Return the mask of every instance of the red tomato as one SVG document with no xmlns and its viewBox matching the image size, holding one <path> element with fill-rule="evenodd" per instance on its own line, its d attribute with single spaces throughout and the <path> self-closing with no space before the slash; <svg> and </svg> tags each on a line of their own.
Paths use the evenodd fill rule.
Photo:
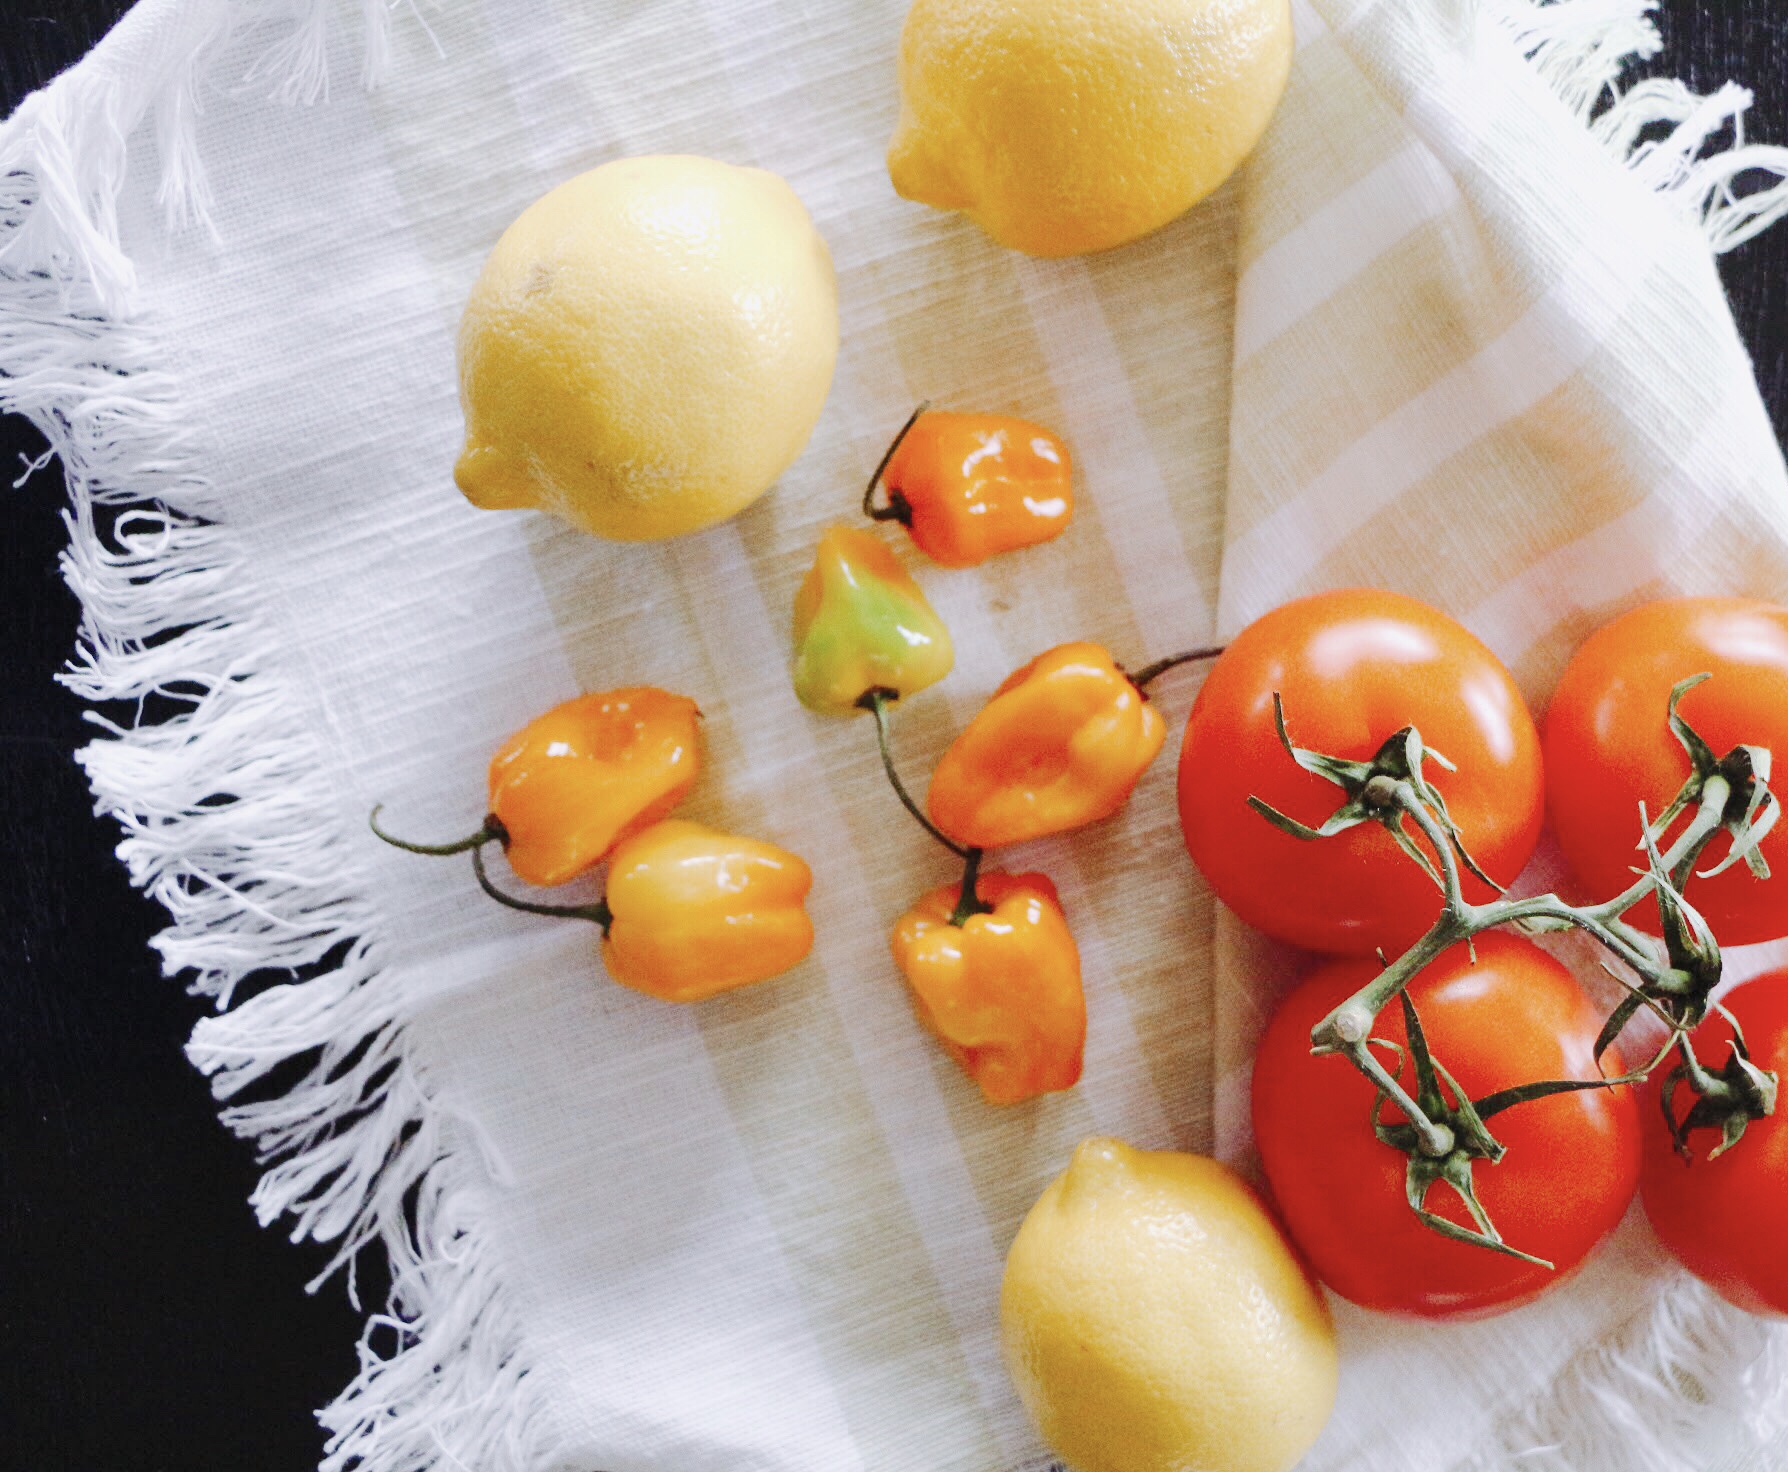
<svg viewBox="0 0 1788 1472">
<path fill-rule="evenodd" d="M 1253 1125 L 1265 1173 L 1288 1229 L 1320 1277 L 1342 1296 L 1367 1308 L 1428 1317 L 1484 1316 L 1528 1301 L 1567 1276 L 1620 1220 L 1638 1185 L 1641 1148 L 1637 1104 L 1629 1088 L 1561 1094 L 1512 1106 L 1486 1122 L 1508 1153 L 1498 1165 L 1476 1161 L 1473 1175 L 1480 1202 L 1509 1245 L 1553 1262 L 1557 1272 L 1441 1236 L 1420 1222 L 1406 1202 L 1404 1153 L 1380 1142 L 1370 1128 L 1374 1087 L 1343 1058 L 1310 1056 L 1309 1031 L 1325 1014 L 1377 974 L 1371 960 L 1338 958 L 1321 965 L 1285 998 L 1268 1024 L 1253 1074 Z M 1475 1101 L 1506 1087 L 1548 1079 L 1598 1078 L 1593 1045 L 1602 1021 L 1567 969 L 1533 944 L 1495 932 L 1478 937 L 1476 965 L 1463 945 L 1446 952 L 1416 977 L 1409 990 L 1434 1055 Z M 1471 1221 L 1450 1185 L 1436 1184 L 1426 1208 L 1466 1227 Z M 1394 1004 L 1381 1014 L 1373 1036 L 1405 1043 L 1401 1008 Z M 1612 1048 L 1603 1060 L 1611 1073 L 1624 1066 Z M 1379 1116 L 1387 1123 L 1403 1117 L 1387 1102 Z M 1382 1048 L 1377 1054 L 1394 1073 L 1396 1053 Z M 1412 1069 L 1405 1067 L 1402 1081 L 1413 1091 Z"/>
<path fill-rule="evenodd" d="M 1380 825 L 1372 822 L 1323 840 L 1305 842 L 1275 828 L 1246 805 L 1251 795 L 1314 827 L 1345 801 L 1343 789 L 1298 767 L 1282 747 L 1275 730 L 1272 695 L 1281 693 L 1289 733 L 1299 747 L 1351 759 L 1369 758 L 1395 732 L 1414 723 L 1425 742 L 1458 766 L 1456 774 L 1430 762 L 1424 772 L 1445 799 L 1472 856 L 1500 883 L 1512 882 L 1530 856 L 1540 829 L 1543 794 L 1539 741 L 1528 709 L 1507 670 L 1479 640 L 1443 613 L 1403 595 L 1377 590 L 1342 590 L 1287 603 L 1243 630 L 1214 664 L 1191 712 L 1179 760 L 1179 810 L 1188 851 L 1219 897 L 1250 924 L 1278 938 L 1319 951 L 1368 955 L 1381 946 L 1394 955 L 1426 930 L 1441 910 L 1439 889 Z M 1487 901 L 1493 892 L 1467 874 L 1467 898 Z"/>
<path fill-rule="evenodd" d="M 1788 1090 L 1783 1090 L 1774 1115 L 1750 1123 L 1738 1143 L 1715 1160 L 1706 1157 L 1722 1138 L 1718 1132 L 1698 1129 L 1687 1137 L 1694 1159 L 1686 1162 L 1675 1150 L 1661 1114 L 1659 1094 L 1668 1069 L 1660 1068 L 1647 1088 L 1649 1107 L 1641 1198 L 1658 1238 L 1685 1266 L 1735 1305 L 1750 1311 L 1788 1315 Z M 1735 988 L 1723 1000 L 1742 1026 L 1753 1064 L 1788 1084 L 1788 972 L 1775 972 Z M 1731 1026 L 1716 1013 L 1692 1034 L 1697 1056 L 1708 1070 L 1717 1072 L 1730 1057 Z M 1679 1120 L 1686 1113 L 1695 1095 L 1683 1085 L 1674 1098 Z"/>
<path fill-rule="evenodd" d="M 1706 671 L 1713 678 L 1685 695 L 1677 710 L 1720 757 L 1742 743 L 1769 747 L 1788 770 L 1788 609 L 1758 601 L 1717 598 L 1678 598 L 1638 607 L 1595 633 L 1570 661 L 1548 708 L 1545 725 L 1549 815 L 1562 850 L 1591 899 L 1605 901 L 1629 886 L 1640 832 L 1638 803 L 1654 818 L 1668 806 L 1691 771 L 1689 760 L 1667 725 L 1669 691 L 1681 680 Z M 1788 881 L 1760 882 L 1741 863 L 1712 879 L 1691 879 L 1685 892 L 1724 944 L 1748 944 L 1788 935 Z M 1772 868 L 1788 868 L 1788 824 L 1781 824 L 1761 847 Z M 1730 850 L 1730 839 L 1722 833 L 1705 851 L 1699 868 L 1710 868 Z M 1649 902 L 1635 907 L 1628 918 L 1657 932 L 1657 909 Z"/>
</svg>

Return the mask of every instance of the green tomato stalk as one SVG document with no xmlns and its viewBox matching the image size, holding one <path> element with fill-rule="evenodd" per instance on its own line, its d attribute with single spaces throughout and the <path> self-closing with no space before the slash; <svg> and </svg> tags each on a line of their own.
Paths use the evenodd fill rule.
<svg viewBox="0 0 1788 1472">
<path fill-rule="evenodd" d="M 1737 1144 L 1748 1122 L 1774 1112 L 1778 1080 L 1750 1062 L 1740 1033 L 1732 1057 L 1716 1072 L 1697 1060 L 1688 1034 L 1712 1009 L 1723 963 L 1711 929 L 1683 892 L 1705 847 L 1723 830 L 1732 836 L 1731 853 L 1707 877 L 1743 860 L 1760 880 L 1770 876 L 1759 846 L 1780 816 L 1780 803 L 1769 788 L 1770 752 L 1747 745 L 1718 758 L 1676 711 L 1682 695 L 1709 676 L 1701 674 L 1674 687 L 1668 705 L 1669 726 L 1690 758 L 1692 773 L 1669 807 L 1653 821 L 1639 810 L 1646 869 L 1626 890 L 1599 905 L 1571 906 L 1555 894 L 1474 904 L 1462 893 L 1461 866 L 1500 891 L 1470 856 L 1439 792 L 1425 777 L 1426 764 L 1454 768 L 1410 726 L 1390 737 L 1369 762 L 1347 760 L 1299 748 L 1292 742 L 1277 694 L 1275 712 L 1280 739 L 1297 765 L 1342 787 L 1347 800 L 1314 829 L 1252 797 L 1249 804 L 1275 826 L 1301 840 L 1314 841 L 1375 821 L 1433 878 L 1441 895 L 1441 911 L 1428 931 L 1375 978 L 1323 1018 L 1312 1031 L 1313 1053 L 1342 1055 L 1375 1085 L 1372 1125 L 1381 1141 L 1408 1154 L 1408 1204 L 1426 1224 L 1443 1235 L 1529 1261 L 1544 1262 L 1507 1244 L 1478 1201 L 1471 1174 L 1475 1160 L 1499 1161 L 1506 1151 L 1486 1122 L 1507 1108 L 1551 1094 L 1637 1083 L 1674 1054 L 1681 1055 L 1663 1090 L 1664 1109 L 1679 1150 L 1691 1129 L 1717 1126 L 1724 1136 L 1715 1154 Z M 1615 1077 L 1537 1082 L 1472 1101 L 1432 1054 L 1406 989 L 1417 974 L 1446 950 L 1502 925 L 1530 932 L 1580 929 L 1601 944 L 1635 979 L 1611 972 L 1628 989 L 1597 1038 L 1598 1059 L 1642 1007 L 1668 1028 L 1668 1040 L 1646 1067 Z M 1430 1192 L 1443 1182 L 1460 1197 L 1477 1229 L 1465 1228 L 1427 1209 Z M 1395 1000 L 1403 1006 L 1409 1049 L 1371 1036 L 1379 1014 Z M 1660 909 L 1662 943 L 1626 922 L 1626 913 L 1650 897 Z M 1686 1086 L 1695 1100 L 1680 1120 L 1674 1099 Z M 1383 1124 L 1382 1107 L 1388 1100 L 1407 1122 Z M 1663 851 L 1659 846 L 1685 812 L 1691 819 Z M 1396 1052 L 1396 1069 L 1388 1069 L 1373 1049 Z M 1408 1064 L 1414 1092 L 1402 1080 Z"/>
</svg>

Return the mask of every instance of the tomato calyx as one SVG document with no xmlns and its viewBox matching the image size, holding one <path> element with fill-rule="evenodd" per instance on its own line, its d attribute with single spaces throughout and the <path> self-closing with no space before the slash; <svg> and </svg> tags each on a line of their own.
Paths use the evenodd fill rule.
<svg viewBox="0 0 1788 1472">
<path fill-rule="evenodd" d="M 1501 1161 L 1507 1149 L 1492 1133 L 1485 1121 L 1520 1103 L 1566 1092 L 1615 1087 L 1631 1079 L 1549 1080 L 1503 1089 L 1475 1101 L 1433 1056 L 1416 1008 L 1407 992 L 1399 994 L 1408 1045 L 1406 1050 L 1388 1039 L 1372 1038 L 1371 1045 L 1390 1048 L 1398 1054 L 1395 1071 L 1379 1083 L 1373 1105 L 1374 1131 L 1380 1142 L 1409 1156 L 1405 1179 L 1407 1203 L 1422 1222 L 1440 1235 L 1550 1269 L 1555 1266 L 1549 1261 L 1508 1244 L 1480 1202 L 1473 1179 L 1473 1163 L 1481 1159 L 1493 1165 Z M 1414 1101 L 1430 1126 L 1425 1129 L 1413 1119 L 1386 1122 L 1382 1117 L 1383 1105 L 1396 1101 L 1406 1057 L 1415 1079 Z M 1443 1183 L 1457 1196 L 1476 1225 L 1475 1231 L 1428 1209 L 1431 1192 Z"/>
<path fill-rule="evenodd" d="M 1754 877 L 1768 880 L 1771 871 L 1759 847 L 1780 818 L 1781 805 L 1769 787 L 1772 761 L 1769 748 L 1742 744 L 1720 758 L 1677 710 L 1683 695 L 1712 678 L 1706 672 L 1684 679 L 1671 689 L 1668 704 L 1668 726 L 1690 760 L 1691 773 L 1669 806 L 1645 829 L 1648 840 L 1660 841 L 1683 812 L 1692 806 L 1713 804 L 1719 809 L 1720 825 L 1731 835 L 1731 848 L 1726 858 L 1713 868 L 1699 872 L 1698 877 L 1711 878 L 1743 860 Z M 1679 888 L 1688 880 L 1694 859 L 1681 864 L 1675 882 Z"/>
<path fill-rule="evenodd" d="M 1772 1116 L 1777 1102 L 1779 1081 L 1777 1074 L 1762 1070 L 1751 1060 L 1739 1021 L 1723 1008 L 1722 1012 L 1733 1029 L 1730 1056 L 1717 1072 L 1708 1070 L 1688 1048 L 1683 1049 L 1683 1060 L 1664 1079 L 1659 1098 L 1673 1144 L 1685 1161 L 1694 1158 L 1687 1139 L 1690 1132 L 1702 1128 L 1719 1128 L 1723 1139 L 1705 1157 L 1714 1160 L 1740 1142 L 1749 1123 Z M 1696 1096 L 1690 1108 L 1679 1118 L 1675 1101 L 1677 1093 L 1686 1084 Z"/>
<path fill-rule="evenodd" d="M 1318 828 L 1302 823 L 1255 796 L 1248 797 L 1248 806 L 1281 830 L 1305 842 L 1325 838 L 1367 822 L 1380 823 L 1408 856 L 1421 865 L 1444 895 L 1448 885 L 1443 869 L 1456 856 L 1475 876 L 1501 894 L 1503 887 L 1490 878 L 1470 855 L 1440 793 L 1424 776 L 1424 761 L 1430 761 L 1448 771 L 1457 771 L 1456 765 L 1423 742 L 1415 726 L 1406 726 L 1386 739 L 1369 762 L 1339 758 L 1296 746 L 1289 734 L 1280 693 L 1273 692 L 1274 723 L 1282 746 L 1300 767 L 1341 787 L 1347 798 Z M 1409 831 L 1407 821 L 1425 807 L 1435 832 L 1416 820 L 1437 852 L 1438 866 Z"/>
</svg>

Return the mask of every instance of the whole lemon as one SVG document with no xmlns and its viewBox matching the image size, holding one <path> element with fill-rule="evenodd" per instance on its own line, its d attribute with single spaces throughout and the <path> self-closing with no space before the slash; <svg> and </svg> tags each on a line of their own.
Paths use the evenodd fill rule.
<svg viewBox="0 0 1788 1472">
<path fill-rule="evenodd" d="M 528 207 L 500 237 L 471 292 L 459 335 L 460 390 L 467 437 L 454 477 L 468 499 L 484 508 L 541 508 L 604 538 L 647 541 L 693 531 L 735 515 L 771 485 L 806 444 L 827 394 L 839 345 L 836 288 L 829 252 L 788 183 L 772 173 L 689 156 L 646 156 L 615 161 L 568 180 Z"/>
<path fill-rule="evenodd" d="M 1002 1291 L 1002 1338 L 1013 1381 L 1045 1440 L 1076 1472 L 1287 1472 L 1314 1442 L 1334 1403 L 1338 1363 L 1331 1318 L 1317 1289 L 1257 1196 L 1235 1173 L 1211 1159 L 1182 1153 L 1135 1150 L 1111 1138 L 1083 1141 L 1066 1171 L 1046 1189 L 1020 1228 L 1008 1257 Z"/>
<path fill-rule="evenodd" d="M 1293 48 L 1290 0 L 915 0 L 904 24 L 899 65 L 901 112 L 887 161 L 894 188 L 908 199 L 965 212 L 999 243 L 1039 256 L 1075 255 L 1121 245 L 1167 224 L 1219 186 L 1258 142 L 1284 90 Z"/>
</svg>

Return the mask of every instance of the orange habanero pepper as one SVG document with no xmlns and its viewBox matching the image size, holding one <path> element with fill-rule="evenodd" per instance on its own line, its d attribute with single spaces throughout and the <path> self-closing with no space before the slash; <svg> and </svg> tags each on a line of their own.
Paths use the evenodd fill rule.
<svg viewBox="0 0 1788 1472">
<path fill-rule="evenodd" d="M 488 814 L 481 831 L 455 843 L 428 846 L 396 839 L 379 828 L 374 809 L 373 831 L 386 841 L 413 852 L 451 855 L 498 841 L 515 873 L 530 884 L 548 886 L 563 884 L 601 861 L 622 839 L 662 819 L 690 790 L 700 770 L 699 712 L 693 700 L 652 687 L 630 687 L 572 698 L 545 712 L 502 743 L 488 769 Z"/>
<path fill-rule="evenodd" d="M 1039 874 L 990 873 L 979 877 L 975 888 L 987 910 L 953 924 L 963 886 L 947 885 L 927 894 L 897 922 L 892 943 L 895 962 L 911 986 L 916 1014 L 992 1104 L 1009 1104 L 1073 1086 L 1080 1078 L 1087 1021 L 1078 952 L 1051 881 Z"/>
<path fill-rule="evenodd" d="M 1165 742 L 1165 720 L 1102 646 L 1078 641 L 1051 649 L 1013 673 L 944 753 L 932 777 L 926 805 L 931 818 L 944 833 L 963 844 L 983 849 L 1070 830 L 1110 816 L 1120 809 Z"/>
<path fill-rule="evenodd" d="M 530 913 L 592 921 L 602 928 L 602 958 L 611 980 L 646 995 L 672 1002 L 693 1002 L 775 976 L 799 963 L 811 949 L 814 931 L 803 905 L 811 886 L 811 870 L 799 857 L 768 843 L 723 833 L 686 820 L 670 818 L 627 838 L 613 851 L 603 900 L 573 907 L 540 904 L 511 897 L 491 883 L 480 850 L 473 850 L 473 868 L 484 891 L 505 906 Z"/>
<path fill-rule="evenodd" d="M 660 820 L 689 792 L 699 771 L 698 709 L 692 700 L 651 687 L 632 687 L 578 697 L 552 708 L 509 739 L 492 758 L 489 771 L 490 812 L 508 836 L 503 841 L 507 859 L 517 875 L 532 884 L 548 886 L 563 883 L 601 860 L 623 839 Z"/>
<path fill-rule="evenodd" d="M 941 566 L 974 566 L 996 554 L 1052 540 L 1066 529 L 1072 514 L 1071 459 L 1064 441 L 1043 426 L 1009 416 L 928 411 L 922 407 L 902 431 L 866 493 L 865 509 L 874 519 L 903 521 L 918 547 Z M 872 502 L 878 480 L 888 488 L 888 505 L 878 509 Z"/>
</svg>

